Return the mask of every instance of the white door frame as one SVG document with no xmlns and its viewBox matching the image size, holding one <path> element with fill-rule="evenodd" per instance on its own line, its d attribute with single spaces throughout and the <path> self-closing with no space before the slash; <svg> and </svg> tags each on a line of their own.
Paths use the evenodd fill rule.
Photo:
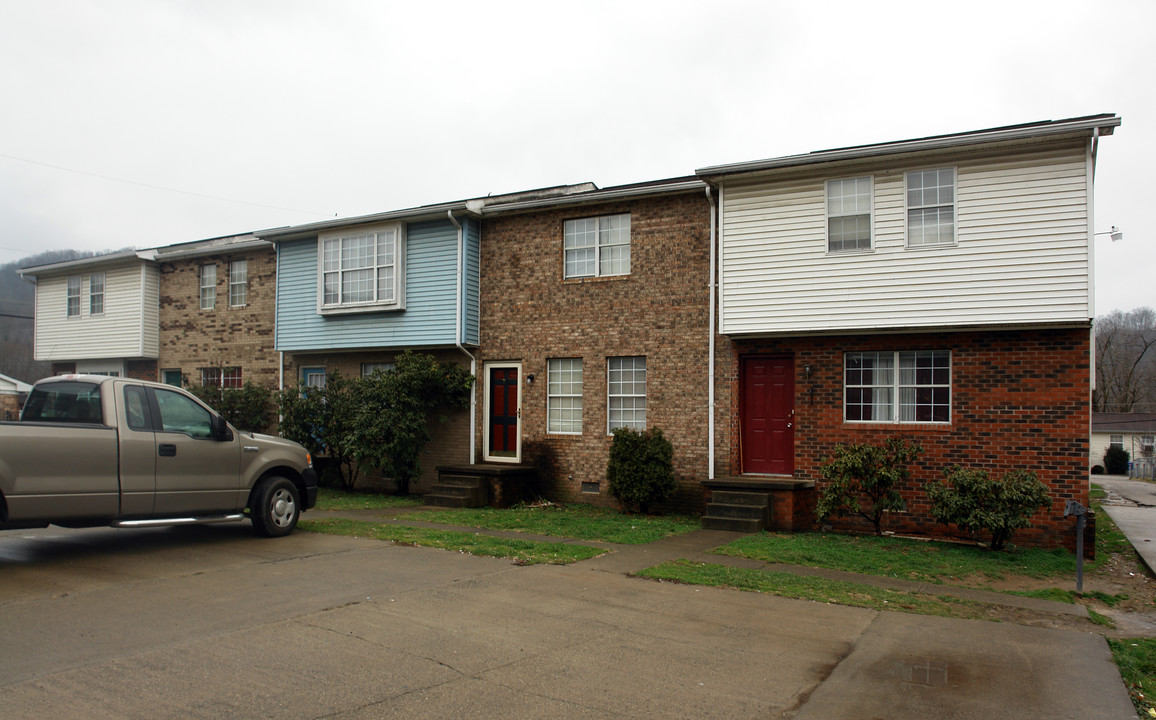
<svg viewBox="0 0 1156 720">
<path fill-rule="evenodd" d="M 520 463 L 522 454 L 521 422 L 523 393 L 522 388 L 522 362 L 517 362 L 505 361 L 501 362 L 488 362 L 483 365 L 484 387 L 483 420 L 483 458 L 484 462 Z M 491 403 L 492 391 L 490 379 L 493 369 L 516 369 L 518 379 L 516 441 L 516 451 L 514 457 L 503 455 L 490 455 L 491 419 Z"/>
</svg>

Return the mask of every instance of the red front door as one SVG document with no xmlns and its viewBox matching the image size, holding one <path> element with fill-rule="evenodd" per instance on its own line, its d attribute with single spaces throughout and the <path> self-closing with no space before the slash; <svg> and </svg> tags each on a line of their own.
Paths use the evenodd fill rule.
<svg viewBox="0 0 1156 720">
<path fill-rule="evenodd" d="M 794 470 L 794 362 L 792 357 L 748 357 L 742 359 L 742 380 L 740 422 L 740 453 L 743 473 L 792 475 Z"/>
<path fill-rule="evenodd" d="M 489 387 L 489 440 L 488 455 L 494 457 L 503 457 L 516 458 L 518 450 L 518 411 L 519 369 L 514 367 L 490 368 Z"/>
</svg>

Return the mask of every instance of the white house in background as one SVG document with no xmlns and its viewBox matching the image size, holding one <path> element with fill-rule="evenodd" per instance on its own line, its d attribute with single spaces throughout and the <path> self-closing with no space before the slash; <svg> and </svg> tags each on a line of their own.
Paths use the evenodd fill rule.
<svg viewBox="0 0 1156 720">
<path fill-rule="evenodd" d="M 21 269 L 20 274 L 35 284 L 34 359 L 53 363 L 53 373 L 78 372 L 120 376 L 132 375 L 142 368 L 152 368 L 148 378 L 154 380 L 159 347 L 158 337 L 159 273 L 151 250 L 127 251 Z"/>
<path fill-rule="evenodd" d="M 1121 448 L 1129 453 L 1129 458 L 1152 457 L 1156 452 L 1156 413 L 1093 413 L 1089 462 L 1090 467 L 1104 464 L 1104 455 L 1108 448 L 1113 445 Z"/>
</svg>

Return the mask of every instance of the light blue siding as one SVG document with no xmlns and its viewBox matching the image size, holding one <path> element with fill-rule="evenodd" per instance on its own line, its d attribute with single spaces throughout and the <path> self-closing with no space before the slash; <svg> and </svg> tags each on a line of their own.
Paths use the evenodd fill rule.
<svg viewBox="0 0 1156 720">
<path fill-rule="evenodd" d="M 279 351 L 296 351 L 450 345 L 455 343 L 457 248 L 457 229 L 448 220 L 408 224 L 406 230 L 406 310 L 322 316 L 318 311 L 317 239 L 310 238 L 279 243 L 276 344 Z M 474 300 L 462 302 L 474 307 L 474 317 L 469 322 L 473 336 L 477 337 L 477 292 L 475 279 Z M 473 255 L 477 256 L 475 241 Z"/>
<path fill-rule="evenodd" d="M 474 220 L 467 220 L 463 224 L 465 247 L 463 309 L 463 344 L 476 345 L 480 343 L 479 327 L 480 305 L 480 242 L 481 232 L 480 223 Z"/>
</svg>

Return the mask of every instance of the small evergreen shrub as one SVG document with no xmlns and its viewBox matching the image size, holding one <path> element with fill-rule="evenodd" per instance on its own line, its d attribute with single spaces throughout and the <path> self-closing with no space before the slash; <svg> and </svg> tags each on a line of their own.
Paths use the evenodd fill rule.
<svg viewBox="0 0 1156 720">
<path fill-rule="evenodd" d="M 1103 465 L 1096 464 L 1091 469 L 1091 475 L 1101 475 L 1105 474 L 1105 469 Z"/>
<path fill-rule="evenodd" d="M 820 492 L 815 513 L 821 523 L 831 516 L 859 515 L 872 523 L 876 535 L 881 535 L 884 513 L 888 511 L 900 511 L 906 508 L 905 500 L 896 488 L 910 478 L 908 467 L 922 451 L 921 445 L 899 438 L 889 438 L 883 446 L 866 443 L 836 446 L 831 456 L 824 458 L 819 470 L 826 483 Z"/>
<path fill-rule="evenodd" d="M 647 513 L 652 505 L 662 502 L 673 494 L 677 486 L 673 470 L 673 447 L 658 428 L 651 428 L 641 432 L 628 428 L 615 428 L 607 466 L 608 491 L 627 509 L 636 509 L 642 513 Z"/>
<path fill-rule="evenodd" d="M 1104 455 L 1104 463 L 1105 469 L 1108 474 L 1121 475 L 1128 473 L 1128 463 L 1130 459 L 1129 453 L 1121 447 L 1113 446 L 1109 446 Z"/>
<path fill-rule="evenodd" d="M 1002 550 L 1016 529 L 1031 527 L 1029 519 L 1037 510 L 1049 507 L 1051 502 L 1047 487 L 1032 472 L 1020 470 L 1006 471 L 1000 480 L 992 479 L 985 470 L 966 468 L 957 465 L 946 469 L 944 480 L 928 485 L 926 491 L 931 504 L 931 515 L 943 524 L 954 524 L 972 535 L 984 530 L 991 534 L 990 546 L 992 550 Z"/>
</svg>

